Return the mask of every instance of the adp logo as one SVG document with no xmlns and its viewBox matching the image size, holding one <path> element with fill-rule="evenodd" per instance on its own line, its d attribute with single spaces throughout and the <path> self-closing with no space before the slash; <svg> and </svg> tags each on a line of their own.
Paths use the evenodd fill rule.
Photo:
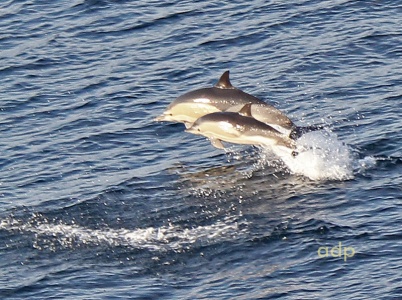
<svg viewBox="0 0 402 300">
<path fill-rule="evenodd" d="M 343 248 L 343 253 L 344 261 L 346 262 L 348 258 L 354 257 L 355 253 L 355 249 L 352 247 L 343 247 L 342 249 L 342 244 L 340 241 L 338 245 L 331 248 L 329 247 L 319 247 L 317 252 L 319 257 L 321 258 L 330 257 L 328 256 L 335 257 L 342 257 L 342 250 Z"/>
</svg>

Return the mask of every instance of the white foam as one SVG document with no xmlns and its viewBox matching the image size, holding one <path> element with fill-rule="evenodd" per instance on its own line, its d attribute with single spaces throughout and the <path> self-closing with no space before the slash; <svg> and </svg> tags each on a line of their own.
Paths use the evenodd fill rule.
<svg viewBox="0 0 402 300">
<path fill-rule="evenodd" d="M 376 158 L 372 156 L 367 156 L 363 158 L 356 160 L 354 167 L 355 170 L 360 174 L 364 174 L 365 172 L 366 171 L 371 169 L 375 167 L 377 163 L 377 160 L 379 160 L 379 158 Z"/>
<path fill-rule="evenodd" d="M 289 150 L 282 147 L 274 147 L 265 151 L 273 151 L 283 162 L 286 167 L 291 173 L 305 176 L 312 180 L 345 180 L 353 178 L 353 159 L 349 147 L 339 140 L 334 133 L 327 131 L 316 131 L 305 134 L 297 140 L 297 149 L 298 155 L 294 157 L 289 152 Z"/>
<path fill-rule="evenodd" d="M 16 230 L 20 232 L 31 232 L 35 234 L 34 247 L 40 249 L 46 248 L 53 249 L 57 248 L 56 244 L 66 248 L 72 248 L 77 246 L 106 244 L 112 246 L 126 246 L 138 249 L 146 249 L 154 251 L 163 251 L 170 250 L 179 251 L 188 247 L 195 243 L 210 244 L 218 241 L 231 240 L 236 236 L 243 233 L 245 229 L 239 229 L 239 223 L 232 217 L 226 217 L 225 219 L 209 225 L 190 228 L 186 228 L 176 225 L 172 225 L 157 227 L 152 227 L 133 229 L 113 229 L 109 228 L 101 229 L 92 229 L 77 225 L 71 224 L 55 224 L 47 222 L 30 222 L 22 224 L 18 221 L 12 219 L 0 221 L 0 229 L 12 230 Z"/>
</svg>

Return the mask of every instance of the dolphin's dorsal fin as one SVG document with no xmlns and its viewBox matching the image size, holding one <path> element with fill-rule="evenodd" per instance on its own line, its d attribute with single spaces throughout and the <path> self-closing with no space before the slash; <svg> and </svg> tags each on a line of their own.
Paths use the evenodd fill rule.
<svg viewBox="0 0 402 300">
<path fill-rule="evenodd" d="M 234 88 L 230 82 L 229 75 L 229 70 L 224 72 L 215 86 L 215 87 L 223 89 L 232 89 Z"/>
<path fill-rule="evenodd" d="M 248 103 L 246 104 L 242 107 L 238 113 L 241 115 L 249 117 L 252 117 L 251 108 L 252 103 Z"/>
</svg>

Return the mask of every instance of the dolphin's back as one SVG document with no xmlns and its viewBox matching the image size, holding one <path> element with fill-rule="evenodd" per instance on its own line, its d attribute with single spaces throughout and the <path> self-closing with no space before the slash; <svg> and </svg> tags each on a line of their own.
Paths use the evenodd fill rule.
<svg viewBox="0 0 402 300">
<path fill-rule="evenodd" d="M 211 88 L 204 88 L 188 92 L 178 97 L 171 105 L 176 105 L 180 103 L 191 102 L 197 103 L 202 101 L 211 105 L 217 106 L 222 111 L 223 111 L 235 105 L 240 104 L 252 103 L 255 104 L 264 104 L 266 103 L 257 98 L 238 89 L 224 89 L 213 87 Z"/>
<path fill-rule="evenodd" d="M 242 132 L 253 132 L 262 134 L 270 132 L 276 134 L 281 134 L 281 133 L 269 125 L 259 121 L 251 117 L 243 116 L 238 113 L 232 112 L 216 112 L 214 113 L 208 114 L 198 119 L 195 123 L 195 125 L 200 124 L 204 122 L 224 122 L 230 124 L 234 128 Z"/>
</svg>

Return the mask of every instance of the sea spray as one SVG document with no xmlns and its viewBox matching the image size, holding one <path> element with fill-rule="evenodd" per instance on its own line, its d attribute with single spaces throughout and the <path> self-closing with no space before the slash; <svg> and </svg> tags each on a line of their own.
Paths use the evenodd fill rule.
<svg viewBox="0 0 402 300">
<path fill-rule="evenodd" d="M 327 130 L 324 130 L 307 133 L 297 140 L 297 156 L 290 155 L 288 150 L 281 147 L 274 147 L 271 149 L 264 149 L 261 151 L 272 151 L 281 159 L 284 165 L 291 173 L 305 176 L 312 180 L 347 180 L 353 178 L 353 157 L 350 148 L 345 144 L 339 140 L 336 134 Z"/>
<path fill-rule="evenodd" d="M 185 227 L 173 224 L 157 227 L 152 226 L 148 227 L 128 229 L 124 228 L 113 229 L 108 227 L 95 229 L 75 224 L 71 224 L 60 222 L 55 223 L 51 220 L 46 219 L 40 214 L 35 214 L 33 218 L 27 221 L 11 218 L 0 220 L 0 230 L 15 231 L 22 233 L 27 232 L 35 233 L 32 239 L 33 247 L 39 250 L 47 249 L 52 251 L 56 251 L 60 248 L 67 248 L 90 247 L 101 245 L 108 245 L 114 247 L 129 247 L 135 249 L 146 249 L 152 251 L 181 251 L 186 249 L 192 245 L 209 245 L 225 241 L 231 241 L 237 236 L 242 235 L 247 233 L 247 221 L 240 220 L 235 216 L 225 216 L 221 219 L 206 225 L 196 225 L 189 227 Z"/>
</svg>

